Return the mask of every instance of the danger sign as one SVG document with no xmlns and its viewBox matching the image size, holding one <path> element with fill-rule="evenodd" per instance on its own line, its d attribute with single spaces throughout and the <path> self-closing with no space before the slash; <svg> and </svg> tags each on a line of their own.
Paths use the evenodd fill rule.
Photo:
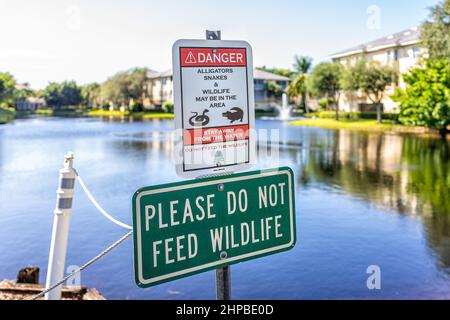
<svg viewBox="0 0 450 320">
<path fill-rule="evenodd" d="M 182 132 L 177 152 L 177 174 L 186 177 L 190 177 L 225 171 L 238 171 L 248 169 L 253 159 L 254 145 L 252 130 L 254 126 L 254 99 L 252 53 L 250 45 L 243 41 L 193 40 L 178 40 L 173 47 L 173 62 L 175 113 L 176 128 Z"/>
<path fill-rule="evenodd" d="M 246 49 L 235 48 L 233 49 L 223 48 L 225 49 L 215 48 L 217 49 L 209 48 L 181 48 L 181 67 L 192 66 L 237 66 L 246 67 Z"/>
</svg>

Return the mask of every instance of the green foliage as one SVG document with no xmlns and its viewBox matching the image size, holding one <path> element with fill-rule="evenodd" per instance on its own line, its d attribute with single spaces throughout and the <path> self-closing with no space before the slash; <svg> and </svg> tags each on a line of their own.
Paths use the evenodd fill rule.
<svg viewBox="0 0 450 320">
<path fill-rule="evenodd" d="M 312 63 L 313 59 L 309 57 L 305 56 L 295 56 L 294 59 L 295 61 L 293 66 L 294 68 L 296 77 L 294 79 L 291 90 L 289 91 L 293 97 L 301 97 L 301 103 L 300 101 L 301 108 L 308 112 L 308 109 L 306 104 L 307 88 L 306 82 L 308 76 L 307 76 L 310 71 L 312 67 Z"/>
<path fill-rule="evenodd" d="M 295 71 L 294 71 L 296 75 L 305 75 L 309 73 L 311 69 L 313 60 L 311 57 L 303 56 L 297 56 L 297 54 L 294 58 L 294 62 L 295 61 L 293 66 Z"/>
<path fill-rule="evenodd" d="M 143 112 L 144 110 L 142 103 L 135 101 L 136 100 L 131 100 L 129 106 L 129 111 L 132 113 Z"/>
<path fill-rule="evenodd" d="M 163 111 L 166 113 L 174 113 L 174 104 L 171 102 L 164 102 L 162 106 Z"/>
<path fill-rule="evenodd" d="M 0 107 L 0 124 L 3 124 L 9 122 L 13 120 L 15 115 L 14 116 L 14 112 L 8 109 L 5 109 Z"/>
<path fill-rule="evenodd" d="M 450 123 L 450 64 L 445 60 L 439 60 L 435 61 L 427 61 L 424 67 L 418 67 L 411 70 L 409 74 L 404 75 L 404 80 L 407 85 L 406 91 L 398 88 L 393 96 L 393 100 L 400 103 L 400 114 L 399 121 L 407 125 L 414 125 L 437 129 L 443 134 L 447 131 L 446 128 Z"/>
<path fill-rule="evenodd" d="M 377 114 L 374 112 L 339 112 L 339 117 L 340 119 L 351 120 L 370 120 L 377 119 Z M 322 119 L 331 119 L 335 118 L 335 112 L 333 111 L 322 111 L 318 113 L 318 117 Z M 395 123 L 398 119 L 398 114 L 390 113 L 386 113 L 388 114 L 384 114 L 384 118 L 387 119 L 391 120 Z"/>
<path fill-rule="evenodd" d="M 35 95 L 34 91 L 28 88 L 23 88 L 15 90 L 13 96 L 15 100 L 18 99 L 25 99 L 30 97 L 35 96 Z"/>
<path fill-rule="evenodd" d="M 352 92 L 360 91 L 365 93 L 366 95 L 373 103 L 378 104 L 382 101 L 386 88 L 397 81 L 397 73 L 395 69 L 387 65 L 384 65 L 377 61 L 360 60 L 355 65 L 347 67 L 343 73 L 341 83 L 344 90 Z"/>
<path fill-rule="evenodd" d="M 0 73 L 0 107 L 6 107 L 13 106 L 14 104 L 14 95 L 16 82 L 14 78 L 11 74 L 7 73 Z"/>
<path fill-rule="evenodd" d="M 445 59 L 450 61 L 450 0 L 446 0 L 431 8 L 431 12 L 428 20 L 422 25 L 421 34 L 421 38 L 422 42 L 427 49 L 430 59 L 435 60 Z"/>
<path fill-rule="evenodd" d="M 280 85 L 279 85 L 274 81 L 269 81 L 266 83 L 266 87 L 268 94 L 269 97 L 281 97 L 283 93 L 283 91 Z"/>
<path fill-rule="evenodd" d="M 47 105 L 54 108 L 58 108 L 70 106 L 75 106 L 79 105 L 82 101 L 81 89 L 77 85 L 75 81 L 66 81 L 61 83 L 50 83 L 44 90 L 44 98 L 46 101 Z"/>
<path fill-rule="evenodd" d="M 319 99 L 318 104 L 321 109 L 326 109 L 328 106 L 329 105 L 333 103 L 334 101 L 335 100 L 331 100 L 327 98 L 324 98 L 320 100 Z"/>
<path fill-rule="evenodd" d="M 341 80 L 343 69 L 342 65 L 338 63 L 324 62 L 316 66 L 313 70 L 311 75 L 308 79 L 308 88 L 310 92 L 313 97 L 321 98 L 325 98 L 332 99 L 336 105 L 339 97 L 339 92 L 341 88 Z"/>
<path fill-rule="evenodd" d="M 291 82 L 287 88 L 287 93 L 290 97 L 295 98 L 303 95 L 303 94 L 306 90 L 306 75 L 297 75 Z"/>
<path fill-rule="evenodd" d="M 135 101 L 139 104 L 143 104 L 143 98 L 147 76 L 147 68 L 136 68 L 131 70 L 118 73 L 101 85 L 101 98 L 105 101 L 110 102 L 115 106 L 129 106 L 131 101 Z"/>
<path fill-rule="evenodd" d="M 96 108 L 100 103 L 100 85 L 97 83 L 91 83 L 81 87 L 81 89 L 82 105 L 86 106 L 89 108 Z"/>
</svg>

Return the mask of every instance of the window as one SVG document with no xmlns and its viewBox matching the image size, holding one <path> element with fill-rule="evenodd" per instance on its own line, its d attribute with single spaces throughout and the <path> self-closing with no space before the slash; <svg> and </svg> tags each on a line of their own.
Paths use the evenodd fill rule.
<svg viewBox="0 0 450 320">
<path fill-rule="evenodd" d="M 420 57 L 421 50 L 419 49 L 421 48 L 415 47 L 412 50 L 413 59 L 414 58 L 416 59 Z"/>
</svg>

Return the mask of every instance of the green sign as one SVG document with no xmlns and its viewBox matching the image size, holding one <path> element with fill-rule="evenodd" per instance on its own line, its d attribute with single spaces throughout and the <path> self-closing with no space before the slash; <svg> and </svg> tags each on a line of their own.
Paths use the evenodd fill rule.
<svg viewBox="0 0 450 320">
<path fill-rule="evenodd" d="M 139 287 L 147 287 L 206 271 L 288 250 L 294 247 L 296 241 L 294 187 L 293 171 L 289 168 L 284 167 L 278 169 L 250 172 L 142 188 L 135 193 L 132 200 L 133 214 L 134 259 L 135 279 Z"/>
</svg>

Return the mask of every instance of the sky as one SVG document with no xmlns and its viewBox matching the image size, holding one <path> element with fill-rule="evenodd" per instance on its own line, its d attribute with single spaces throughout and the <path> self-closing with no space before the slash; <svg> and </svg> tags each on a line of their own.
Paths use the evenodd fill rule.
<svg viewBox="0 0 450 320">
<path fill-rule="evenodd" d="M 66 80 L 74 80 L 81 84 L 104 81 L 118 72 L 135 67 L 147 67 L 161 72 L 171 67 L 171 46 L 177 39 L 204 39 L 206 30 L 222 30 L 222 40 L 246 40 L 253 46 L 254 66 L 292 68 L 294 54 L 311 56 L 316 64 L 329 58 L 332 53 L 418 25 L 427 18 L 429 7 L 436 4 L 438 0 L 280 0 L 229 0 L 225 1 L 199 0 L 166 0 L 160 1 L 144 0 L 0 0 L 0 72 L 10 72 L 19 83 L 27 82 L 35 89 L 42 89 L 50 82 L 60 82 Z"/>
</svg>

